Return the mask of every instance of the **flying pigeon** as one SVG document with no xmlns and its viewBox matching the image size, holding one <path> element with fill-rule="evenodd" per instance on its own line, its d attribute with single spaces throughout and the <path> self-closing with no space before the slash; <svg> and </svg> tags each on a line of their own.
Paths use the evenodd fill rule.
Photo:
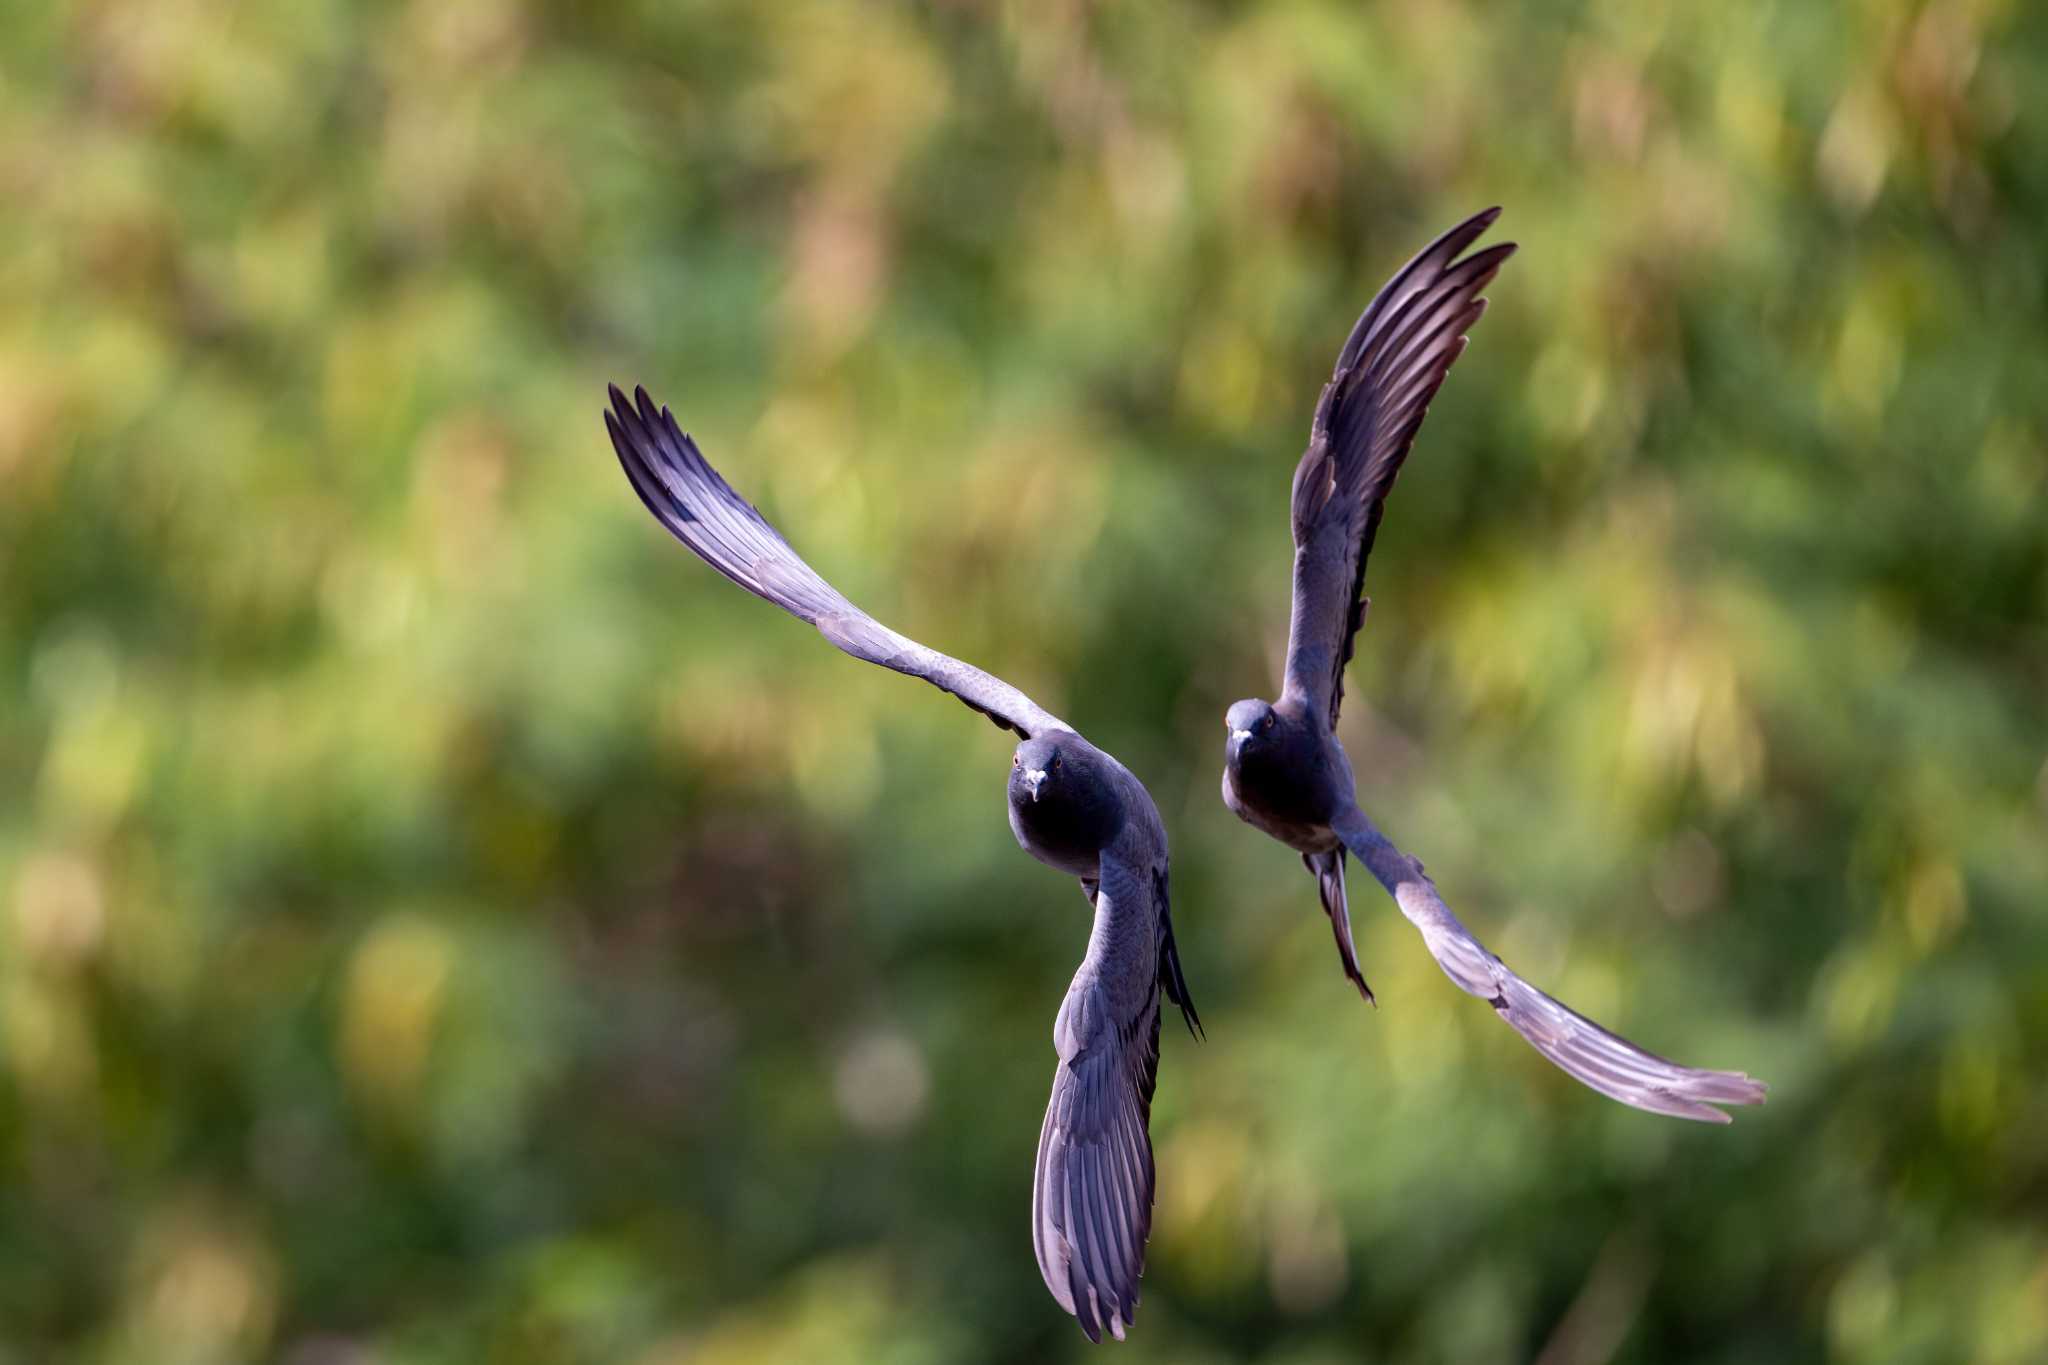
<svg viewBox="0 0 2048 1365">
<path fill-rule="evenodd" d="M 1008 779 L 1009 822 L 1019 844 L 1037 860 L 1077 878 L 1095 913 L 1087 950 L 1053 1025 L 1057 1064 L 1037 1152 L 1032 1211 L 1032 1243 L 1046 1287 L 1093 1341 L 1105 1327 L 1120 1340 L 1133 1319 L 1150 1224 L 1155 1174 L 1147 1122 L 1156 1079 L 1161 992 L 1178 1005 L 1192 1033 L 1200 1030 L 1175 947 L 1169 904 L 1167 837 L 1147 789 L 1121 764 L 1010 684 L 895 632 L 863 612 L 805 563 L 766 519 L 730 488 L 669 413 L 638 388 L 632 402 L 614 385 L 605 421 L 615 450 L 639 498 L 667 530 L 729 580 L 812 625 L 844 653 L 930 682 L 1020 737 Z"/>
<path fill-rule="evenodd" d="M 1456 918 L 1418 862 L 1391 843 L 1356 805 L 1353 769 L 1335 733 L 1346 668 L 1368 605 L 1362 594 L 1365 569 L 1387 497 L 1431 402 L 1487 304 L 1479 294 L 1516 248 L 1511 242 L 1460 256 L 1500 215 L 1493 207 L 1448 230 L 1393 276 L 1355 323 L 1315 408 L 1308 447 L 1294 474 L 1291 507 L 1294 559 L 1290 634 L 1279 700 L 1242 699 L 1228 709 L 1223 801 L 1240 818 L 1297 851 L 1316 880 L 1344 971 L 1368 1002 L 1374 998 L 1355 957 L 1346 901 L 1346 850 L 1380 882 L 1419 931 L 1436 962 L 1459 988 L 1484 1000 L 1543 1055 L 1585 1085 L 1629 1105 L 1660 1114 L 1725 1123 L 1730 1117 L 1715 1105 L 1761 1104 L 1767 1087 L 1742 1073 L 1685 1067 L 1651 1054 L 1568 1008 L 1516 975 Z"/>
</svg>

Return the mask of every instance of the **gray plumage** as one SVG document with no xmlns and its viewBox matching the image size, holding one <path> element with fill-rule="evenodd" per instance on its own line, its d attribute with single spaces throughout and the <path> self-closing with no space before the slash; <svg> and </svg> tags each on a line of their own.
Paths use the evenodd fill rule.
<svg viewBox="0 0 2048 1365">
<path fill-rule="evenodd" d="M 1357 963 L 1350 930 L 1344 873 L 1346 851 L 1362 862 L 1417 928 L 1440 967 L 1460 988 L 1489 1002 L 1503 1019 L 1551 1061 L 1586 1085 L 1627 1104 L 1656 1113 L 1726 1123 L 1729 1115 L 1711 1106 L 1761 1103 L 1766 1086 L 1740 1073 L 1683 1067 L 1649 1053 L 1545 995 L 1510 971 L 1450 912 L 1420 863 L 1389 842 L 1357 806 L 1352 768 L 1335 731 L 1342 700 L 1342 678 L 1365 614 L 1364 572 L 1387 497 L 1432 399 L 1487 305 L 1480 293 L 1515 248 L 1507 243 L 1459 257 L 1499 216 L 1492 208 L 1450 229 L 1396 273 L 1357 320 L 1315 409 L 1309 445 L 1294 475 L 1291 515 L 1295 553 L 1290 635 L 1279 701 L 1241 700 L 1228 711 L 1223 800 L 1242 819 L 1298 851 L 1316 880 L 1346 974 L 1368 1001 L 1374 998 Z"/>
<path fill-rule="evenodd" d="M 644 504 L 673 535 L 731 581 L 816 627 L 831 643 L 855 657 L 924 679 L 1019 736 L 1007 790 L 1011 827 L 1021 846 L 1040 861 L 1078 878 L 1095 914 L 1088 947 L 1055 1021 L 1056 1070 L 1038 1147 L 1031 1232 L 1038 1265 L 1052 1295 L 1094 1341 L 1106 1328 L 1119 1339 L 1134 1316 L 1150 1223 L 1155 1174 L 1147 1124 L 1157 1071 L 1161 992 L 1178 1004 L 1191 1031 L 1200 1029 L 1179 964 L 1170 917 L 1167 838 L 1146 788 L 1122 765 L 1005 681 L 888 629 L 853 604 L 806 564 L 759 512 L 730 488 L 666 410 L 638 389 L 632 402 L 614 386 L 605 424 L 625 472 Z"/>
</svg>

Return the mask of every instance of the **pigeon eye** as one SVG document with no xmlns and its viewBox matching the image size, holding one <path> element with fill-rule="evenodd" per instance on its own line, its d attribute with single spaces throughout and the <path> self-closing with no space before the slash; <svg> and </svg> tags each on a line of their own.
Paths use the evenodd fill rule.
<svg viewBox="0 0 2048 1365">
<path fill-rule="evenodd" d="M 1274 725 L 1275 717 L 1272 713 L 1269 713 L 1262 719 L 1260 727 L 1262 731 L 1270 731 Z"/>
<path fill-rule="evenodd" d="M 1056 772 L 1060 770 L 1061 766 L 1061 759 L 1056 756 L 1050 766 L 1050 770 Z"/>
</svg>

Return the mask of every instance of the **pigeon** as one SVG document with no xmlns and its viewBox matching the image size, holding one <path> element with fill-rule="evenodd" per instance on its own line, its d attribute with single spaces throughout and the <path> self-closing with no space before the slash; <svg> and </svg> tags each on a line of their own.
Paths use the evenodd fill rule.
<svg viewBox="0 0 2048 1365">
<path fill-rule="evenodd" d="M 1686 1068 L 1650 1053 L 1563 1005 L 1516 975 L 1454 916 L 1420 862 L 1392 844 L 1357 805 L 1352 766 L 1336 734 L 1346 668 L 1365 617 L 1364 572 L 1387 497 L 1432 400 L 1487 305 L 1480 293 L 1516 248 L 1509 242 L 1461 256 L 1500 215 L 1493 207 L 1444 232 L 1390 279 L 1353 326 L 1315 409 L 1308 446 L 1293 476 L 1291 516 L 1295 552 L 1290 633 L 1279 700 L 1241 699 L 1227 710 L 1222 800 L 1240 818 L 1298 852 L 1317 884 L 1345 974 L 1369 1003 L 1375 1001 L 1354 952 L 1346 895 L 1345 854 L 1355 856 L 1394 899 L 1452 983 L 1491 1004 L 1500 1017 L 1552 1062 L 1586 1086 L 1626 1104 L 1660 1114 L 1725 1124 L 1730 1118 L 1719 1106 L 1762 1103 L 1766 1086 L 1739 1072 Z"/>
<path fill-rule="evenodd" d="M 673 419 L 639 387 L 632 402 L 614 385 L 605 422 L 619 460 L 642 503 L 669 532 L 732 582 L 810 624 L 842 652 L 929 682 L 1019 737 L 1006 787 L 1010 827 L 1022 848 L 1040 861 L 1078 879 L 1095 916 L 1086 952 L 1056 1017 L 1052 1035 L 1058 1059 L 1035 1162 L 1032 1243 L 1045 1286 L 1093 1342 L 1107 1330 L 1121 1340 L 1135 1313 L 1153 1202 L 1155 1168 L 1147 1124 L 1158 1070 L 1161 992 L 1179 1007 L 1192 1035 L 1202 1035 L 1178 956 L 1170 915 L 1167 836 L 1148 790 L 1119 762 L 1012 685 L 879 624 L 814 571 L 755 508 L 735 493 Z"/>
</svg>

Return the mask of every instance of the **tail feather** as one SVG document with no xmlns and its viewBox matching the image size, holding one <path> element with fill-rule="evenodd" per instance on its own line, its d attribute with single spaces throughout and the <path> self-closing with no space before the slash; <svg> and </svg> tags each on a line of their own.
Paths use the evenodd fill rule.
<svg viewBox="0 0 2048 1365">
<path fill-rule="evenodd" d="M 1302 854 L 1303 863 L 1317 879 L 1322 905 L 1330 921 L 1340 960 L 1346 975 L 1356 986 L 1367 1003 L 1376 1005 L 1376 999 L 1359 966 L 1351 933 L 1345 882 L 1345 848 L 1341 845 L 1325 854 Z"/>
<path fill-rule="evenodd" d="M 1156 898 L 1160 912 L 1160 933 L 1158 979 L 1169 1000 L 1179 1007 L 1191 1035 L 1199 1040 L 1205 1040 L 1205 1035 L 1183 972 L 1175 941 L 1170 913 L 1170 900 L 1167 871 L 1163 866 L 1155 872 Z"/>
<path fill-rule="evenodd" d="M 1169 1000 L 1179 1007 L 1191 1035 L 1198 1040 L 1205 1040 L 1205 1033 L 1191 997 L 1182 969 L 1173 935 L 1171 923 L 1167 921 L 1163 926 L 1163 935 L 1160 947 L 1160 982 Z"/>
</svg>

